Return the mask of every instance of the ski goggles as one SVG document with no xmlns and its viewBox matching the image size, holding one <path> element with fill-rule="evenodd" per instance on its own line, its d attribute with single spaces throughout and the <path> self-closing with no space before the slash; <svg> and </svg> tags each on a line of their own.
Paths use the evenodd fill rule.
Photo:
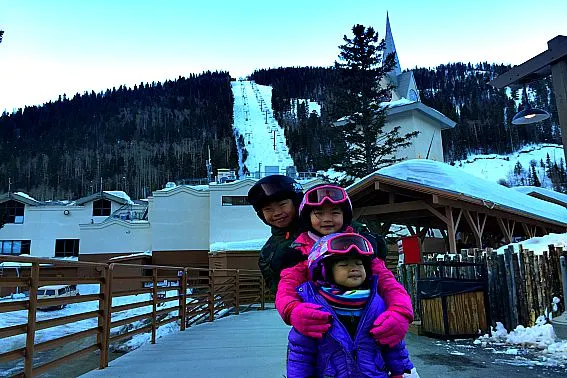
<svg viewBox="0 0 567 378">
<path fill-rule="evenodd" d="M 348 196 L 346 192 L 343 188 L 337 186 L 331 185 L 326 185 L 314 188 L 307 191 L 304 196 L 304 204 L 311 206 L 321 206 L 326 199 L 333 204 L 339 204 L 344 202 L 348 200 Z"/>
<path fill-rule="evenodd" d="M 340 233 L 342 234 L 337 234 L 330 237 L 325 241 L 326 247 L 327 252 L 333 254 L 345 254 L 354 250 L 358 251 L 359 255 L 373 255 L 374 252 L 370 243 L 366 238 L 358 234 L 354 233 Z"/>
</svg>

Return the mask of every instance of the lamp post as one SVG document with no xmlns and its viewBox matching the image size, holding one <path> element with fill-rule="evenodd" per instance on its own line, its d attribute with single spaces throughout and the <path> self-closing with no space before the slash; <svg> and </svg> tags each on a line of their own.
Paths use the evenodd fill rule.
<svg viewBox="0 0 567 378">
<path fill-rule="evenodd" d="M 564 147 L 565 161 L 567 161 L 567 152 L 565 147 L 567 146 L 567 36 L 560 35 L 548 41 L 548 49 L 545 51 L 493 79 L 489 84 L 500 89 L 508 85 L 513 89 L 518 89 L 532 81 L 551 75 L 554 89 L 559 121 L 562 133 L 562 143 Z M 537 122 L 544 119 L 545 114 L 537 114 L 533 112 L 535 109 L 527 109 L 529 106 L 526 95 L 526 109 L 519 113 L 514 117 L 513 124 L 527 124 Z"/>
<path fill-rule="evenodd" d="M 557 108 L 560 127 L 561 127 L 563 148 L 565 156 L 565 161 L 567 161 L 567 153 L 566 149 L 567 145 L 567 36 L 560 35 L 548 41 L 548 49 L 538 55 L 502 74 L 488 83 L 499 89 L 508 86 L 516 89 L 534 80 L 542 78 L 551 75 L 553 84 Z M 552 324 L 554 331 L 559 338 L 567 338 L 567 311 L 564 311 L 562 315 L 553 319 Z M 519 113 L 513 118 L 520 124 L 533 123 L 536 118 L 542 117 L 545 115 L 529 113 L 529 109 L 524 109 L 524 114 Z M 561 257 L 561 266 L 563 281 L 563 301 L 564 307 L 567 300 L 567 266 L 565 257 Z M 526 96 L 526 104 L 529 105 Z"/>
</svg>

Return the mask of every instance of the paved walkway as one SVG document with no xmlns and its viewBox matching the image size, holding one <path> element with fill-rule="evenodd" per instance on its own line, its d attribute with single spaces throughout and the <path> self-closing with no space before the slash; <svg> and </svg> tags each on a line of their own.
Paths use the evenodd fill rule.
<svg viewBox="0 0 567 378">
<path fill-rule="evenodd" d="M 281 378 L 285 376 L 285 362 L 289 327 L 284 324 L 275 310 L 271 309 L 263 311 L 250 311 L 237 316 L 229 316 L 210 323 L 205 323 L 158 339 L 156 345 L 147 344 L 110 362 L 108 368 L 87 373 L 81 377 L 151 377 L 232 378 Z M 522 366 L 518 365 L 537 358 L 524 353 L 521 357 L 504 353 L 508 346 L 503 346 L 497 350 L 488 349 L 473 345 L 472 340 L 444 341 L 408 333 L 406 340 L 411 358 L 421 378 L 453 377 L 472 378 L 492 376 L 522 378 L 567 376 L 566 367 Z"/>
<path fill-rule="evenodd" d="M 226 378 L 243 377 L 254 378 L 283 377 L 285 373 L 285 362 L 287 347 L 287 335 L 290 328 L 284 324 L 275 310 L 245 312 L 237 316 L 230 316 L 189 328 L 182 332 L 178 332 L 158 339 L 155 344 L 147 344 L 110 362 L 106 369 L 89 372 L 81 377 L 169 377 Z"/>
</svg>

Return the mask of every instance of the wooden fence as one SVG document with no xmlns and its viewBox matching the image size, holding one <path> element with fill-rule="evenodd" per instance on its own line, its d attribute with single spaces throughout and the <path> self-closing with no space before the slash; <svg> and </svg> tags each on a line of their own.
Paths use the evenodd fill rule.
<svg viewBox="0 0 567 378">
<path fill-rule="evenodd" d="M 0 256 L 0 262 L 12 262 L 28 264 L 19 277 L 8 277 L 0 275 L 0 287 L 19 287 L 21 291 L 29 291 L 29 296 L 24 300 L 0 302 L 0 314 L 27 309 L 27 323 L 0 329 L 0 340 L 22 334 L 26 335 L 25 346 L 0 354 L 0 364 L 23 359 L 23 370 L 13 376 L 32 377 L 43 373 L 61 364 L 89 353 L 100 351 L 99 368 L 108 367 L 109 345 L 141 333 L 151 333 L 151 343 L 156 343 L 156 331 L 159 327 L 172 322 L 179 322 L 181 332 L 187 327 L 203 321 L 212 321 L 223 312 L 237 314 L 250 308 L 255 304 L 263 311 L 265 303 L 265 283 L 259 271 L 226 269 L 207 269 L 149 265 L 122 264 L 118 263 L 102 264 L 11 256 Z M 37 299 L 38 289 L 43 285 L 65 285 L 88 284 L 99 284 L 99 294 L 90 294 L 59 298 Z M 37 321 L 37 309 L 41 308 L 93 301 L 97 301 L 96 310 Z M 91 345 L 59 358 L 39 364 L 34 359 L 35 354 L 90 336 L 97 339 Z M 61 337 L 36 343 L 36 332 L 56 326 L 67 325 L 89 319 L 97 319 L 96 325 Z M 49 277 L 44 271 L 62 264 L 78 267 L 76 277 Z M 135 302 L 123 301 L 121 297 L 144 294 L 150 299 Z M 131 309 L 139 309 L 140 314 L 124 318 L 112 315 Z"/>
<path fill-rule="evenodd" d="M 519 325 L 533 326 L 537 318 L 541 315 L 545 316 L 551 313 L 553 305 L 553 296 L 560 299 L 558 314 L 565 310 L 562 289 L 560 265 L 559 261 L 562 254 L 567 255 L 560 247 L 549 246 L 549 250 L 540 255 L 536 255 L 531 251 L 521 248 L 515 252 L 511 246 L 504 254 L 498 254 L 491 249 L 483 250 L 474 249 L 470 250 L 462 250 L 460 254 L 450 255 L 434 255 L 424 256 L 424 261 L 456 261 L 486 264 L 488 279 L 488 314 L 494 326 L 496 321 L 502 322 L 509 331 Z M 416 287 L 418 265 L 399 265 L 397 277 L 411 296 L 416 320 L 421 320 L 421 304 L 417 299 Z M 480 275 L 478 268 L 472 269 L 460 269 L 452 267 L 436 268 L 445 270 L 442 275 L 455 278 L 474 278 Z M 421 267 L 423 276 L 431 276 L 437 274 L 428 270 L 432 267 Z"/>
</svg>

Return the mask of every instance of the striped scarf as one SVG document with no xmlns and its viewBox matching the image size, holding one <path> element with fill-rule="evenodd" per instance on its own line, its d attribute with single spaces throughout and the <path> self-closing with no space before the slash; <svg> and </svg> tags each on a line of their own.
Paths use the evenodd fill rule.
<svg viewBox="0 0 567 378">
<path fill-rule="evenodd" d="M 370 290 L 368 289 L 343 290 L 332 287 L 319 286 L 318 289 L 319 293 L 333 308 L 338 315 L 344 315 L 361 316 L 363 310 L 369 298 Z"/>
</svg>

